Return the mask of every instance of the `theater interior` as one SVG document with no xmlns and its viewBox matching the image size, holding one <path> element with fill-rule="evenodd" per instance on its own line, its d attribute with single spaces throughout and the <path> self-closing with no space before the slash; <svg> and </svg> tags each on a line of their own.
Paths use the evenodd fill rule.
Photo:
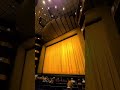
<svg viewBox="0 0 120 90">
<path fill-rule="evenodd" d="M 27 0 L 4 0 L 0 2 L 0 90 L 120 90 L 120 67 L 119 69 L 120 61 L 120 57 L 119 53 L 120 49 L 120 0 L 37 0 L 33 1 Z"/>
</svg>

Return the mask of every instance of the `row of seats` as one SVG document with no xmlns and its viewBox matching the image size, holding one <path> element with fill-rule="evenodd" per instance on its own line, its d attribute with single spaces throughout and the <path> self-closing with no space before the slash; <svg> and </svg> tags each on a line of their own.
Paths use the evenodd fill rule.
<svg viewBox="0 0 120 90">
<path fill-rule="evenodd" d="M 49 77 L 49 75 L 45 76 L 41 75 L 43 76 L 38 76 L 36 79 L 36 90 L 67 90 L 67 88 L 68 78 L 70 81 L 70 78 L 72 82 L 73 80 L 73 83 L 72 90 L 85 90 L 85 77 L 84 76 L 80 77 L 81 76 L 73 76 L 75 77 L 70 76 L 66 77 L 68 76 L 54 76 L 50 75 Z M 52 83 L 48 81 L 51 81 L 49 80 L 54 81 Z"/>
</svg>

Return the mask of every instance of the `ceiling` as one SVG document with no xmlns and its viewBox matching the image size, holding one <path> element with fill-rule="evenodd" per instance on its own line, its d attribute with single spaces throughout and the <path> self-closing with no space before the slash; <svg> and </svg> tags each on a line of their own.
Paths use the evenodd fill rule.
<svg viewBox="0 0 120 90">
<path fill-rule="evenodd" d="M 34 35 L 34 23 L 35 25 L 35 33 L 41 36 L 42 36 L 46 43 L 47 42 L 77 27 L 78 27 L 76 20 L 76 12 L 78 8 L 82 1 L 83 0 L 36 0 L 37 2 L 37 4 L 35 8 L 35 13 L 34 10 L 34 2 L 30 2 L 30 0 L 0 0 L 0 29 L 1 27 L 1 26 L 5 26 L 5 30 L 8 30 L 9 32 L 9 29 L 15 33 L 11 33 L 7 32 L 8 33 L 1 33 L 0 31 L 0 37 L 2 34 L 2 38 L 8 38 L 9 41 L 9 36 L 18 37 L 20 38 L 18 39 L 24 40 L 30 37 L 33 37 Z M 85 8 L 90 9 L 90 7 L 93 7 L 98 5 L 99 3 L 96 2 L 105 3 L 109 3 L 115 1 L 113 0 L 86 0 Z M 33 20 L 35 15 L 35 23 Z M 16 28 L 16 23 L 19 27 Z M 17 32 L 19 33 L 16 34 L 16 31 Z M 14 39 L 18 40 L 15 38 L 14 38 Z M 11 39 L 13 39 L 12 37 Z M 32 13 L 34 14 L 31 14 Z M 34 22 L 31 22 L 32 21 Z"/>
<path fill-rule="evenodd" d="M 78 27 L 78 25 L 76 19 L 77 10 L 81 1 L 77 0 L 38 0 L 38 2 L 35 8 L 35 33 L 41 35 L 45 42 L 47 42 L 51 40 L 55 39 L 55 38 L 60 36 L 71 30 L 73 30 L 73 29 Z"/>
</svg>

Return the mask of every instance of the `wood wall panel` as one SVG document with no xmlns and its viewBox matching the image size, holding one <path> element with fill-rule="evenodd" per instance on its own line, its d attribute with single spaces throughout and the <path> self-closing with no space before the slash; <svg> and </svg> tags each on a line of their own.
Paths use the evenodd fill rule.
<svg viewBox="0 0 120 90">
<path fill-rule="evenodd" d="M 64 24 L 64 26 L 67 33 L 69 30 L 68 24 L 67 23 L 65 17 L 62 17 L 61 20 Z"/>
<path fill-rule="evenodd" d="M 77 28 L 76 27 L 73 16 L 70 16 L 71 22 L 72 22 L 73 28 Z"/>
<path fill-rule="evenodd" d="M 69 17 L 66 17 L 66 19 L 68 23 L 69 29 L 72 30 L 73 28 Z"/>
<path fill-rule="evenodd" d="M 46 47 L 43 45 L 41 52 L 40 58 L 39 61 L 40 59 L 39 63 L 38 68 L 38 73 L 42 73 L 44 63 L 44 59 L 45 55 Z"/>
<path fill-rule="evenodd" d="M 86 34 L 85 38 L 86 42 L 85 41 L 86 49 L 86 67 L 86 90 L 120 90 L 120 85 L 119 87 L 120 81 L 120 79 L 116 66 L 113 52 L 111 51 L 111 47 L 110 47 L 112 43 L 110 45 L 109 43 L 110 39 L 108 36 L 108 34 L 110 34 L 110 31 L 112 30 L 110 29 L 116 30 L 112 28 L 111 29 L 109 28 L 105 25 L 110 22 L 107 22 L 105 21 L 113 18 L 106 18 L 108 17 L 110 13 L 108 13 L 109 8 L 105 8 L 101 7 L 103 8 L 98 8 L 94 11 L 93 12 L 98 14 L 102 16 L 103 20 L 87 27 L 86 28 Z M 89 17 L 94 17 L 93 14 Z M 109 14 L 107 15 L 103 14 L 105 13 Z M 113 33 L 112 33 L 111 34 L 115 34 Z M 110 35 L 112 36 L 114 35 Z"/>
<path fill-rule="evenodd" d="M 53 37 L 50 32 L 49 27 L 50 25 L 52 24 L 48 24 L 49 26 L 47 27 L 45 26 L 43 34 L 47 41 L 54 39 L 53 38 Z"/>
<path fill-rule="evenodd" d="M 54 38 L 58 37 L 52 26 L 53 25 L 50 25 L 49 30 L 49 32 L 53 37 Z"/>
<path fill-rule="evenodd" d="M 62 33 L 64 34 L 66 31 L 63 25 L 62 24 L 61 20 L 59 19 L 61 18 L 57 18 L 56 20 L 60 28 Z"/>
<path fill-rule="evenodd" d="M 62 40 L 66 38 L 72 36 L 70 35 L 74 35 L 77 34 L 77 30 L 73 30 L 59 37 L 54 39 L 55 40 L 51 40 L 51 41 L 46 43 L 45 45 L 46 47 L 52 44 Z"/>
<path fill-rule="evenodd" d="M 34 69 L 35 65 L 35 61 L 34 63 L 35 55 L 35 50 L 33 49 L 26 52 L 26 57 L 25 61 L 23 74 L 21 88 L 20 90 L 35 90 L 35 67 Z"/>
<path fill-rule="evenodd" d="M 20 90 L 21 85 L 20 87 L 21 84 L 22 72 L 23 69 L 22 69 L 24 65 L 25 51 L 26 50 L 22 47 L 19 47 L 17 51 L 17 55 L 16 56 L 14 68 L 12 73 L 10 82 L 10 86 L 9 90 Z"/>
<path fill-rule="evenodd" d="M 62 35 L 62 33 L 59 28 L 55 20 L 55 19 L 51 21 L 53 22 L 51 22 L 54 28 L 54 29 L 58 36 Z"/>
</svg>

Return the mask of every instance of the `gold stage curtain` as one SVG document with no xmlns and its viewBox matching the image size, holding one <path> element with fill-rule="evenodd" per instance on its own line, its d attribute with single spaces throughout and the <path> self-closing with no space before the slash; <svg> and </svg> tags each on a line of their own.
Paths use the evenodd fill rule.
<svg viewBox="0 0 120 90">
<path fill-rule="evenodd" d="M 79 35 L 74 35 L 76 36 L 73 36 L 69 38 L 57 43 L 50 46 L 46 48 L 46 50 L 44 62 L 43 73 L 50 74 L 75 74 L 84 75 L 85 73 L 85 61 L 83 53 L 80 42 L 78 36 Z"/>
</svg>

